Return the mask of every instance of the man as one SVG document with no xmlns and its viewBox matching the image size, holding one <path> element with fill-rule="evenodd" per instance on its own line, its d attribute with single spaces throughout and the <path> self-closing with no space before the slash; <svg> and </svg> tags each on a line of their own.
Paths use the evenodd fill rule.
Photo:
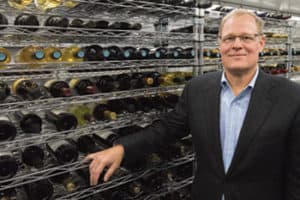
<svg viewBox="0 0 300 200">
<path fill-rule="evenodd" d="M 174 111 L 165 115 L 160 121 L 138 134 L 121 139 L 117 145 L 102 152 L 97 152 L 86 157 L 92 161 L 90 165 L 90 181 L 92 185 L 97 184 L 98 178 L 104 167 L 109 167 L 104 178 L 106 182 L 114 171 L 119 167 L 124 156 L 126 161 L 141 157 L 167 143 L 172 142 L 191 132 L 193 139 L 197 167 L 192 188 L 193 200 L 293 200 L 300 199 L 300 86 L 284 78 L 268 75 L 258 69 L 259 52 L 263 50 L 265 43 L 265 38 L 263 34 L 263 21 L 250 12 L 239 8 L 225 16 L 220 25 L 219 38 L 220 50 L 224 72 L 211 73 L 195 78 L 188 82 Z"/>
</svg>

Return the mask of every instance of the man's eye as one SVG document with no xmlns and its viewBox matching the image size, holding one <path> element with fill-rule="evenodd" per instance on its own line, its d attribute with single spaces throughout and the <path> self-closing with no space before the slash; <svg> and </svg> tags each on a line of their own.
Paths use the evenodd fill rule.
<svg viewBox="0 0 300 200">
<path fill-rule="evenodd" d="M 247 41 L 251 41 L 253 38 L 249 36 L 242 36 L 242 38 L 241 36 L 242 40 Z"/>
<path fill-rule="evenodd" d="M 226 36 L 225 41 L 234 41 L 235 39 L 235 37 L 227 37 Z"/>
</svg>

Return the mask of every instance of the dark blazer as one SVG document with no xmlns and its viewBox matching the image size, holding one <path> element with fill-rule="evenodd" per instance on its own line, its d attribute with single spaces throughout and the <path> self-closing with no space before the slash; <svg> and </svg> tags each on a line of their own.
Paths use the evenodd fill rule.
<svg viewBox="0 0 300 200">
<path fill-rule="evenodd" d="M 207 74 L 193 79 L 187 83 L 179 102 L 174 110 L 163 117 L 141 133 L 135 134 L 121 139 L 120 143 L 124 145 L 125 151 L 125 163 L 141 157 L 167 143 L 172 142 L 191 133 L 196 156 L 195 158 L 197 167 L 192 188 L 192 195 L 194 200 L 221 200 L 221 195 L 225 194 L 225 200 L 300 200 L 300 85 L 290 81 L 285 78 L 268 75 L 260 71 L 255 85 L 253 89 L 249 105 L 232 162 L 226 174 L 224 170 L 220 137 L 219 117 L 220 97 L 221 85 L 220 87 L 221 72 Z"/>
</svg>

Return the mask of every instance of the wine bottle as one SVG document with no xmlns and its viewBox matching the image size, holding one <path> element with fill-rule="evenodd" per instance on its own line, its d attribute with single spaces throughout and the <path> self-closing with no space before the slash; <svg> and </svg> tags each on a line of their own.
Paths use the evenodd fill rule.
<svg viewBox="0 0 300 200">
<path fill-rule="evenodd" d="M 77 146 L 79 151 L 85 153 L 93 153 L 101 149 L 99 148 L 98 148 L 93 138 L 89 135 L 84 135 L 73 138 L 73 139 Z"/>
<path fill-rule="evenodd" d="M 121 60 L 122 58 L 122 56 L 120 48 L 116 46 L 110 46 L 106 47 L 103 47 L 102 52 L 102 56 L 104 60 Z"/>
<path fill-rule="evenodd" d="M 17 29 L 27 32 L 34 32 L 38 30 L 39 22 L 36 16 L 31 14 L 23 13 L 19 15 L 15 18 L 14 24 L 18 26 L 19 25 L 24 26 L 26 27 L 19 28 Z M 27 28 L 26 26 L 30 26 L 30 29 L 29 27 Z"/>
<path fill-rule="evenodd" d="M 32 68 L 35 68 L 40 66 L 40 63 L 42 63 L 46 61 L 45 57 L 45 53 L 44 48 L 30 45 L 30 46 L 25 47 L 18 51 L 17 56 L 16 54 L 15 62 L 20 63 L 28 63 L 28 66 Z"/>
<path fill-rule="evenodd" d="M 70 87 L 69 86 L 67 82 L 53 79 L 51 80 L 47 80 L 49 81 L 45 82 L 44 86 L 50 93 L 53 97 L 67 97 L 72 96 L 72 92 Z"/>
<path fill-rule="evenodd" d="M 17 111 L 15 112 L 15 116 L 17 120 L 20 124 L 20 126 L 24 133 L 40 133 L 42 129 L 42 119 L 36 114 L 32 112 L 28 111 L 21 110 L 23 111 Z"/>
<path fill-rule="evenodd" d="M 70 27 L 77 28 L 83 28 L 84 26 L 84 21 L 78 18 L 76 18 L 72 20 L 70 24 Z"/>
<path fill-rule="evenodd" d="M 0 155 L 0 180 L 4 180 L 9 179 L 16 175 L 16 174 L 18 170 L 18 165 L 17 161 L 14 157 L 11 152 L 1 152 Z"/>
<path fill-rule="evenodd" d="M 108 27 L 109 22 L 104 20 L 100 20 L 96 21 L 96 28 L 99 29 L 107 29 Z"/>
<path fill-rule="evenodd" d="M 117 133 L 110 130 L 103 130 L 101 131 L 100 131 L 94 134 L 93 135 L 95 139 L 100 141 L 102 143 L 108 146 L 113 146 L 114 142 L 120 137 Z"/>
<path fill-rule="evenodd" d="M 52 184 L 46 179 L 42 179 L 44 180 L 41 180 L 27 184 L 24 187 L 28 197 L 28 199 L 33 200 L 46 200 L 51 199 L 54 190 Z"/>
<path fill-rule="evenodd" d="M 185 59 L 191 59 L 195 57 L 195 52 L 194 48 L 190 47 L 187 48 L 185 48 L 182 52 L 184 60 Z"/>
<path fill-rule="evenodd" d="M 75 143 L 72 142 L 68 140 L 60 140 L 58 141 L 52 142 L 47 144 L 49 150 L 51 154 L 53 154 L 59 163 L 64 164 L 71 163 L 77 161 L 78 157 L 78 150 Z"/>
<path fill-rule="evenodd" d="M 161 48 L 152 49 L 150 52 L 150 58 L 157 59 L 162 59 L 166 58 L 168 50 L 166 48 L 160 47 Z"/>
<path fill-rule="evenodd" d="M 88 29 L 88 32 L 94 32 L 97 30 L 93 30 L 91 29 L 96 29 L 97 27 L 97 25 L 95 21 L 90 20 L 88 21 L 85 23 L 84 22 L 83 28 Z M 90 29 L 92 30 L 89 30 Z"/>
<path fill-rule="evenodd" d="M 64 32 L 66 31 L 69 24 L 69 22 L 68 18 L 59 16 L 49 16 L 51 17 L 47 18 L 44 24 L 44 26 L 54 27 L 56 27 L 48 30 L 50 31 Z"/>
<path fill-rule="evenodd" d="M 0 200 L 28 200 L 28 198 L 25 192 L 25 191 L 20 188 L 9 188 L 11 189 L 7 189 L 0 192 Z"/>
<path fill-rule="evenodd" d="M 76 118 L 79 126 L 85 125 L 93 120 L 93 116 L 91 108 L 88 106 L 83 104 L 77 105 L 79 104 L 73 104 L 68 108 L 69 112 L 73 114 Z"/>
<path fill-rule="evenodd" d="M 191 26 L 187 26 L 174 29 L 170 30 L 170 32 L 174 32 L 185 33 L 193 33 L 193 25 L 189 25 Z"/>
<path fill-rule="evenodd" d="M 149 111 L 153 108 L 152 103 L 150 98 L 146 97 L 140 97 L 138 98 L 137 99 L 137 105 L 136 103 L 137 110 L 139 110 L 145 112 L 151 112 Z"/>
<path fill-rule="evenodd" d="M 180 47 L 173 47 L 175 48 L 170 48 L 167 53 L 167 57 L 170 59 L 179 59 L 183 58 L 183 49 Z"/>
<path fill-rule="evenodd" d="M 10 89 L 7 83 L 2 81 L 0 81 L 0 101 L 2 101 L 6 99 L 10 94 Z"/>
<path fill-rule="evenodd" d="M 32 80 L 23 78 L 21 78 L 14 81 L 12 87 L 12 91 L 14 94 L 19 96 L 24 99 L 28 100 L 32 100 L 37 99 L 42 95 L 41 92 L 40 88 L 38 84 Z"/>
<path fill-rule="evenodd" d="M 95 94 L 97 92 L 97 88 L 96 86 L 91 80 L 87 79 L 74 79 L 76 78 L 69 80 L 69 84 L 72 89 L 75 89 L 78 94 L 81 95 Z"/>
<path fill-rule="evenodd" d="M 15 138 L 17 131 L 17 130 L 14 124 L 11 120 L 11 119 L 4 115 L 0 115 L 0 141 L 11 140 L 13 140 Z"/>
<path fill-rule="evenodd" d="M 103 103 L 99 103 L 95 105 L 93 109 L 93 115 L 96 120 L 115 120 L 117 116 L 115 112 L 113 112 L 108 108 L 107 104 Z"/>
<path fill-rule="evenodd" d="M 119 88 L 118 86 L 118 90 L 127 90 L 131 88 L 130 77 L 128 74 L 120 74 L 118 75 L 117 75 L 115 80 L 117 81 Z"/>
<path fill-rule="evenodd" d="M 101 47 L 98 45 L 93 45 L 85 47 L 85 55 L 84 60 L 89 61 L 99 61 L 103 59 L 102 56 L 102 47 Z"/>
<path fill-rule="evenodd" d="M 111 29 L 126 30 L 130 30 L 130 26 L 131 27 L 130 23 L 126 22 L 112 22 L 114 23 L 110 24 L 108 28 Z"/>
<path fill-rule="evenodd" d="M 169 72 L 164 74 L 160 77 L 161 79 L 161 85 L 164 86 L 174 85 L 179 84 L 183 84 L 185 82 L 185 78 L 178 74 L 178 73 L 173 72 Z"/>
<path fill-rule="evenodd" d="M 8 0 L 8 4 L 12 7 L 20 10 L 24 9 L 24 8 L 32 3 L 32 0 Z"/>
<path fill-rule="evenodd" d="M 45 157 L 44 152 L 42 148 L 36 145 L 34 145 L 25 148 L 22 153 L 22 161 L 27 165 L 37 168 L 41 168 L 43 166 L 44 158 Z"/>
<path fill-rule="evenodd" d="M 135 24 L 131 24 L 130 29 L 133 30 L 141 30 L 142 28 L 142 24 L 140 23 L 133 23 Z"/>
<path fill-rule="evenodd" d="M 149 73 L 145 73 L 144 77 L 146 84 L 147 85 L 153 87 L 158 87 L 161 83 L 161 74 L 158 72 L 147 72 Z"/>
<path fill-rule="evenodd" d="M 2 69 L 6 68 L 6 64 L 10 63 L 11 61 L 11 57 L 10 53 L 7 49 L 0 47 L 0 69 Z"/>
<path fill-rule="evenodd" d="M 122 59 L 127 60 L 131 60 L 136 58 L 135 54 L 136 50 L 136 48 L 129 46 L 128 46 L 121 48 L 122 58 Z"/>
<path fill-rule="evenodd" d="M 84 59 L 84 55 L 85 57 L 84 49 L 83 51 L 80 47 L 72 46 L 71 47 L 67 47 L 62 49 L 63 56 L 62 57 L 62 61 L 69 62 L 82 62 Z"/>
<path fill-rule="evenodd" d="M 141 73 L 135 73 L 131 75 L 130 84 L 132 89 L 138 89 L 143 88 L 147 85 L 145 84 L 152 84 L 153 80 L 151 78 L 147 79 L 144 79 L 144 75 Z M 148 81 L 148 82 L 145 81 L 149 80 Z"/>
<path fill-rule="evenodd" d="M 118 88 L 119 87 L 117 82 L 113 79 L 113 77 L 106 75 L 98 77 L 96 77 L 94 78 L 97 89 L 101 92 L 110 92 Z"/>
<path fill-rule="evenodd" d="M 36 8 L 41 9 L 39 10 L 45 11 L 55 8 L 61 5 L 62 1 L 60 0 L 36 0 L 34 1 L 35 3 Z"/>
<path fill-rule="evenodd" d="M 62 60 L 62 50 L 61 52 L 60 48 L 55 47 L 51 46 L 46 48 L 45 47 L 44 53 L 45 51 L 45 61 L 48 62 L 58 62 Z"/>
<path fill-rule="evenodd" d="M 72 8 L 76 7 L 79 3 L 78 1 L 69 0 L 65 0 L 64 2 L 63 0 L 63 6 L 67 7 L 68 8 Z"/>
<path fill-rule="evenodd" d="M 211 51 L 211 58 L 220 58 L 221 56 L 221 55 L 218 48 L 213 48 L 215 49 L 211 49 L 210 53 Z"/>
<path fill-rule="evenodd" d="M 2 30 L 8 27 L 6 26 L 4 26 L 8 24 L 8 20 L 5 15 L 4 15 L 0 13 L 0 30 Z"/>
<path fill-rule="evenodd" d="M 78 123 L 76 117 L 71 113 L 65 111 L 59 110 L 52 110 L 46 112 L 45 117 L 48 121 L 54 124 L 58 132 L 59 131 L 64 131 L 74 129 L 76 128 Z"/>
<path fill-rule="evenodd" d="M 149 58 L 150 50 L 151 49 L 145 48 L 138 48 L 137 47 L 136 52 L 135 54 L 137 59 L 147 59 Z"/>
</svg>

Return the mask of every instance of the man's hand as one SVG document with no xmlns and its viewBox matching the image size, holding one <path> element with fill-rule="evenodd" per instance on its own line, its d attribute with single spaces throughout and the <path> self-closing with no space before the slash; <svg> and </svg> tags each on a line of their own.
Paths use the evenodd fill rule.
<svg viewBox="0 0 300 200">
<path fill-rule="evenodd" d="M 104 181 L 107 181 L 111 176 L 119 167 L 122 161 L 124 154 L 124 147 L 121 145 L 117 145 L 115 146 L 110 148 L 103 151 L 98 152 L 91 154 L 90 154 L 84 159 L 87 160 L 91 160 L 91 162 L 89 166 L 90 176 L 90 184 L 95 186 L 98 182 L 98 180 L 105 167 L 109 167 L 104 176 Z"/>
</svg>

